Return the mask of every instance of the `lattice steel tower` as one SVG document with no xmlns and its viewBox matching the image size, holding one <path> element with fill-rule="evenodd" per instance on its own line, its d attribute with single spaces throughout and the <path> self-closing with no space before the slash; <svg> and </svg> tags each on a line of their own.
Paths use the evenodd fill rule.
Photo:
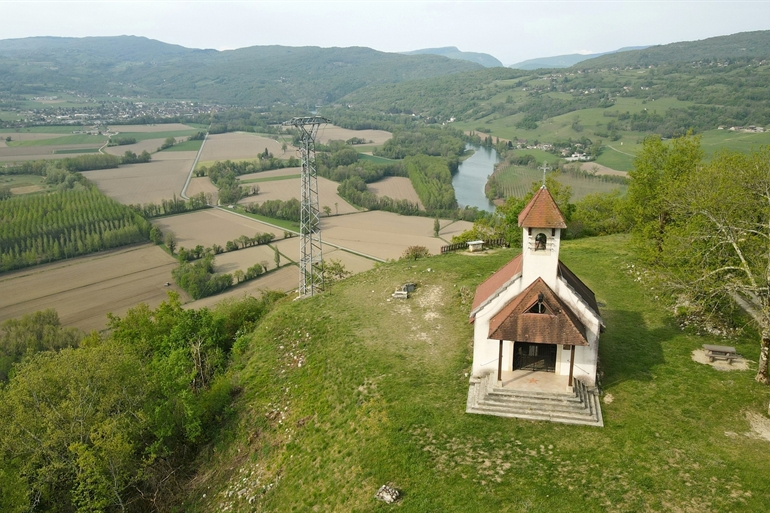
<svg viewBox="0 0 770 513">
<path fill-rule="evenodd" d="M 301 131 L 301 158 L 302 162 L 301 181 L 300 255 L 299 286 L 298 292 L 300 297 L 312 296 L 323 289 L 322 249 L 318 191 L 317 171 L 315 163 L 315 137 L 321 124 L 329 123 L 328 119 L 317 116 L 311 117 L 296 117 L 282 124 L 286 126 L 293 126 Z"/>
</svg>

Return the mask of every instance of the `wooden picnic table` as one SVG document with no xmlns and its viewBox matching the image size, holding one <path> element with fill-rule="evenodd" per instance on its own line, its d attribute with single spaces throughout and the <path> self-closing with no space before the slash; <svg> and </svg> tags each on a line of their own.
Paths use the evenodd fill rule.
<svg viewBox="0 0 770 513">
<path fill-rule="evenodd" d="M 702 344 L 710 363 L 716 359 L 729 361 L 727 362 L 731 364 L 733 360 L 739 358 L 735 348 L 730 346 L 722 346 L 706 344 Z"/>
</svg>

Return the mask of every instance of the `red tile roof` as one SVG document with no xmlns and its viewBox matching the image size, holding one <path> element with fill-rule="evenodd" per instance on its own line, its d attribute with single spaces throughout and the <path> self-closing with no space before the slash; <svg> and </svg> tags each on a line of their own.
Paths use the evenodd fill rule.
<svg viewBox="0 0 770 513">
<path fill-rule="evenodd" d="M 523 228 L 558 228 L 562 229 L 566 228 L 566 223 L 563 216 L 555 202 L 545 186 L 543 186 L 521 212 L 518 218 L 518 225 Z"/>
<path fill-rule="evenodd" d="M 579 345 L 583 346 L 588 345 L 585 326 L 570 309 L 540 277 L 526 289 L 507 304 L 490 320 L 488 339 L 551 344 Z M 530 309 L 537 303 L 539 294 L 543 296 L 544 313 L 530 313 Z"/>
<path fill-rule="evenodd" d="M 471 321 L 474 317 L 473 312 L 487 300 L 490 298 L 510 280 L 522 271 L 522 254 L 519 254 L 477 287 L 474 298 L 471 310 Z"/>
</svg>

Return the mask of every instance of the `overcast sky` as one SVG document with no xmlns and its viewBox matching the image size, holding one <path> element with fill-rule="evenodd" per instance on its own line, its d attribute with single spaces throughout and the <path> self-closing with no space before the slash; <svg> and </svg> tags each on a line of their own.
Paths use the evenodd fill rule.
<svg viewBox="0 0 770 513">
<path fill-rule="evenodd" d="M 330 47 L 366 46 L 380 51 L 395 52 L 456 45 L 460 50 L 489 53 L 507 65 L 531 58 L 577 53 L 591 53 L 615 50 L 622 47 L 660 44 L 701 39 L 740 32 L 770 29 L 770 0 L 754 1 L 725 0 L 719 1 L 540 0 L 460 1 L 390 1 L 368 0 L 342 1 L 324 0 L 238 1 L 184 0 L 133 1 L 0 0 L 0 39 L 40 36 L 89 36 L 136 35 L 193 48 L 231 49 L 257 45 L 313 46 Z"/>
</svg>

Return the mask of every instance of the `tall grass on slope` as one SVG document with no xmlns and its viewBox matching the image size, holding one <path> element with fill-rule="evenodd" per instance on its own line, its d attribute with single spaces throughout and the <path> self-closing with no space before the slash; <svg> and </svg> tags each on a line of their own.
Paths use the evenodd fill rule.
<svg viewBox="0 0 770 513">
<path fill-rule="evenodd" d="M 340 283 L 328 294 L 279 306 L 250 337 L 239 343 L 242 358 L 231 374 L 241 388 L 232 423 L 223 429 L 218 441 L 200 461 L 200 472 L 191 486 L 186 511 L 380 511 L 387 507 L 373 498 L 378 486 L 390 482 L 404 494 L 398 511 L 577 511 L 762 511 L 770 501 L 767 467 L 769 442 L 744 435 L 752 431 L 746 413 L 766 411 L 770 390 L 754 382 L 752 371 L 720 372 L 691 360 L 691 352 L 705 343 L 726 343 L 723 339 L 683 334 L 636 267 L 623 237 L 615 236 L 564 242 L 562 259 L 596 292 L 607 328 L 601 340 L 600 356 L 604 375 L 604 429 L 465 414 L 473 330 L 467 319 L 475 286 L 515 255 L 515 250 L 500 250 L 481 256 L 456 254 L 384 265 Z M 415 293 L 406 301 L 390 300 L 392 289 L 410 280 L 419 284 Z M 728 341 L 751 359 L 756 351 L 753 336 L 744 336 Z"/>
</svg>

